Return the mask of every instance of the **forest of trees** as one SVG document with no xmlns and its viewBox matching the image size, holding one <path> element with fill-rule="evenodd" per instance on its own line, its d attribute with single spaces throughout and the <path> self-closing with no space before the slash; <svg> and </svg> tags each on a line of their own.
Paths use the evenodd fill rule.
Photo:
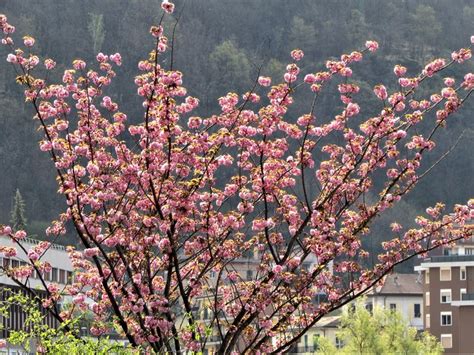
<svg viewBox="0 0 474 355">
<path fill-rule="evenodd" d="M 201 101 L 198 114 L 209 115 L 216 111 L 218 95 L 235 90 L 242 93 L 252 85 L 259 69 L 263 75 L 282 76 L 290 49 L 298 47 L 305 51 L 305 63 L 317 70 L 322 68 L 326 59 L 339 56 L 343 51 L 361 48 L 366 39 L 379 40 L 381 51 L 358 69 L 359 85 L 368 92 L 359 96 L 359 102 L 368 112 L 374 99 L 369 90 L 383 78 L 393 76 L 389 71 L 395 63 L 403 64 L 413 73 L 421 68 L 422 63 L 437 56 L 448 56 L 451 51 L 466 44 L 474 30 L 474 1 L 462 0 L 453 7 L 450 1 L 374 0 L 316 1 L 312 0 L 282 1 L 178 0 L 176 16 L 181 16 L 175 34 L 174 66 L 185 74 L 185 82 L 191 95 L 197 95 Z M 141 40 L 151 24 L 160 17 L 159 2 L 148 0 L 58 1 L 7 0 L 0 3 L 0 12 L 8 13 L 11 20 L 22 30 L 35 35 L 40 53 L 49 55 L 59 63 L 71 63 L 75 58 L 92 59 L 98 50 L 107 53 L 121 52 L 125 65 L 120 70 L 114 84 L 118 100 L 132 123 L 141 119 L 137 97 L 126 95 L 134 86 L 133 79 L 138 71 L 134 63 L 148 50 Z M 15 73 L 6 66 L 0 66 L 0 222 L 6 223 L 10 220 L 16 191 L 20 190 L 24 200 L 29 232 L 41 238 L 47 225 L 63 208 L 63 203 L 57 195 L 54 174 L 50 160 L 36 148 L 39 136 L 31 123 L 31 109 L 24 105 L 20 89 L 15 83 Z M 439 137 L 438 149 L 426 159 L 433 163 L 457 143 L 456 147 L 412 193 L 410 198 L 384 217 L 388 222 L 396 218 L 402 222 L 437 201 L 445 201 L 449 208 L 453 203 L 464 201 L 474 193 L 474 162 L 470 153 L 474 150 L 474 126 L 472 118 L 474 107 L 471 101 L 454 119 L 449 130 Z M 317 118 L 323 121 L 342 108 L 338 97 L 324 96 L 318 104 Z M 384 231 L 381 227 L 373 231 L 383 240 Z"/>
</svg>

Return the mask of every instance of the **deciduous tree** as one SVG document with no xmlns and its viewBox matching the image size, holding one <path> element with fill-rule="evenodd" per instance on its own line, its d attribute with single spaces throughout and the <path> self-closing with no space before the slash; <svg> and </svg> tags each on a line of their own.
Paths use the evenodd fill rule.
<svg viewBox="0 0 474 355">
<path fill-rule="evenodd" d="M 341 329 L 338 336 L 343 341 L 344 345 L 339 353 L 356 354 L 441 354 L 443 349 L 435 337 L 426 332 L 422 332 L 419 336 L 416 328 L 410 327 L 407 320 L 403 318 L 402 313 L 392 310 L 376 307 L 371 311 L 366 309 L 363 299 L 360 299 L 353 307 L 349 307 L 344 310 L 341 320 Z M 325 342 L 322 350 L 326 353 L 331 348 Z M 338 352 L 333 348 L 334 353 Z"/>
<path fill-rule="evenodd" d="M 133 347 L 141 346 L 157 352 L 201 351 L 211 337 L 218 336 L 220 353 L 255 351 L 278 353 L 287 349 L 325 315 L 358 297 L 400 263 L 458 239 L 470 237 L 474 231 L 465 222 L 474 215 L 474 199 L 444 215 L 442 203 L 427 209 L 427 217 L 416 217 L 417 228 L 407 229 L 393 223 L 393 237 L 382 245 L 385 249 L 374 266 L 366 262 L 369 254 L 361 244 L 378 216 L 401 200 L 430 169 L 422 164 L 424 155 L 435 147 L 434 138 L 474 90 L 474 75 L 468 72 L 459 82 L 445 77 L 442 89 L 423 98 L 418 88 L 432 82 L 445 70 L 471 58 L 471 48 L 456 50 L 450 59 L 434 59 L 419 73 L 409 75 L 404 67 L 396 65 L 394 72 L 398 85 L 394 92 L 379 84 L 373 90 L 381 108 L 366 117 L 357 103 L 358 85 L 351 80 L 352 73 L 379 44 L 368 40 L 365 48 L 326 62 L 324 71 L 302 73 L 299 63 L 305 54 L 295 49 L 282 79 L 257 76 L 248 93 L 226 93 L 219 99 L 220 111 L 202 118 L 192 114 L 200 100 L 187 94 L 182 73 L 173 67 L 173 31 L 168 39 L 161 22 L 149 29 L 154 43 L 149 57 L 139 62 L 135 83 L 143 104 L 143 122 L 131 125 L 108 88 L 122 62 L 120 54 L 97 54 L 96 64 L 74 59 L 71 68 L 64 71 L 59 82 L 52 82 L 43 72 L 54 71 L 56 64 L 51 58 L 40 59 L 34 51 L 35 39 L 25 35 L 22 46 L 17 48 L 12 37 L 15 28 L 1 15 L 2 43 L 11 49 L 7 59 L 18 72 L 17 82 L 24 86 L 26 100 L 35 108 L 35 121 L 45 135 L 39 148 L 50 156 L 57 174 L 59 190 L 69 206 L 46 231 L 52 237 L 61 236 L 71 221 L 82 248 L 68 248 L 75 271 L 75 282 L 63 291 L 51 284 L 44 303 L 58 320 L 65 323 L 74 314 L 67 310 L 58 311 L 57 305 L 65 294 L 72 296 L 77 309 L 91 309 L 95 316 L 91 331 L 95 336 L 107 333 L 115 324 Z M 48 266 L 42 255 L 49 246 L 45 241 L 28 252 L 30 267 L 3 270 L 27 291 L 29 275 Z M 329 120 L 315 116 L 318 98 L 333 87 L 337 83 L 336 95 L 341 98 L 341 111 Z M 254 276 L 247 280 L 236 269 L 236 263 L 251 251 L 257 256 Z M 9 236 L 21 247 L 26 233 L 2 225 L 0 233 Z M 205 303 L 210 315 L 209 320 L 198 320 L 196 309 Z M 293 118 L 291 107 L 308 105 L 306 114 Z M 162 5 L 165 14 L 172 13 L 175 5 L 165 0 Z M 312 94 L 311 102 L 299 102 L 299 92 Z M 373 185 L 374 176 L 386 176 L 384 186 Z M 16 250 L 4 247 L 0 250 L 12 257 Z M 378 198 L 370 203 L 365 197 L 369 193 Z"/>
<path fill-rule="evenodd" d="M 13 230 L 22 230 L 26 229 L 27 224 L 27 220 L 25 216 L 25 203 L 19 189 L 17 189 L 15 195 L 13 203 L 13 207 L 11 213 L 11 217 L 10 222 Z"/>
</svg>

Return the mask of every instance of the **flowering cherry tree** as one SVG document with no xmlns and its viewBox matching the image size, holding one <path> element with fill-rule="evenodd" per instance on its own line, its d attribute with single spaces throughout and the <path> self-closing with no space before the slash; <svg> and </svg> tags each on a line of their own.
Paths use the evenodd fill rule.
<svg viewBox="0 0 474 355">
<path fill-rule="evenodd" d="M 17 81 L 25 87 L 25 100 L 35 108 L 35 120 L 44 134 L 39 148 L 51 157 L 57 173 L 59 190 L 69 206 L 46 231 L 53 239 L 65 233 L 68 221 L 74 226 L 80 248 L 67 248 L 75 271 L 73 284 L 63 288 L 43 280 L 45 295 L 41 303 L 62 323 L 80 312 L 91 311 L 94 317 L 91 332 L 98 336 L 116 328 L 133 346 L 159 352 L 202 351 L 211 338 L 217 336 L 220 353 L 253 351 L 278 352 L 286 350 L 325 315 L 359 296 L 397 265 L 444 244 L 474 235 L 466 221 L 474 216 L 474 199 L 446 214 L 441 203 L 427 210 L 427 217 L 417 217 L 415 230 L 393 223 L 393 238 L 386 242 L 375 266 L 369 264 L 362 243 L 374 219 L 405 196 L 429 169 L 422 164 L 423 155 L 435 147 L 434 137 L 474 90 L 474 74 L 468 73 L 460 83 L 446 77 L 441 91 L 418 99 L 419 88 L 448 68 L 472 58 L 470 48 L 459 49 L 449 60 L 437 59 L 427 64 L 420 74 L 407 75 L 407 69 L 397 64 L 393 70 L 399 85 L 393 93 L 381 84 L 372 89 L 381 106 L 370 118 L 362 117 L 356 98 L 360 87 L 351 81 L 352 65 L 378 49 L 377 41 L 367 41 L 364 50 L 341 55 L 340 59 L 327 61 L 325 70 L 304 75 L 298 63 L 304 58 L 303 50 L 294 50 L 281 83 L 272 83 L 272 78 L 259 76 L 250 90 L 242 95 L 229 93 L 219 98 L 220 111 L 204 118 L 192 114 L 200 100 L 187 95 L 182 73 L 160 61 L 170 44 L 160 23 L 149 30 L 154 43 L 149 57 L 137 63 L 140 74 L 135 77 L 138 95 L 143 98 L 143 123 L 128 125 L 127 116 L 106 91 L 122 61 L 120 54 L 98 54 L 94 65 L 77 58 L 56 84 L 45 79 L 56 64 L 51 58 L 40 59 L 34 52 L 35 39 L 27 35 L 18 49 L 11 36 L 15 30 L 4 15 L 0 15 L 3 44 L 10 49 L 7 59 L 18 73 Z M 0 225 L 0 233 L 11 238 L 18 248 L 0 247 L 2 254 L 13 257 L 21 247 L 27 253 L 30 265 L 2 270 L 21 287 L 34 295 L 27 282 L 35 270 L 40 276 L 52 266 L 42 257 L 51 244 L 44 241 L 28 251 L 24 249 L 25 232 Z M 315 114 L 317 99 L 334 80 L 344 108 L 325 124 Z M 287 112 L 295 102 L 295 92 L 307 90 L 314 98 L 308 105 L 307 113 L 295 119 Z M 246 278 L 235 268 L 235 262 L 252 252 L 257 254 L 253 276 Z M 66 296 L 72 296 L 73 307 L 61 310 L 57 304 Z M 198 318 L 196 310 L 205 307 L 211 316 L 205 321 Z M 379 191 L 373 181 L 375 176 L 385 175 L 385 183 Z M 173 12 L 174 4 L 163 1 L 163 16 Z M 369 193 L 378 198 L 370 203 L 364 198 Z M 315 302 L 317 294 L 326 296 Z"/>
</svg>

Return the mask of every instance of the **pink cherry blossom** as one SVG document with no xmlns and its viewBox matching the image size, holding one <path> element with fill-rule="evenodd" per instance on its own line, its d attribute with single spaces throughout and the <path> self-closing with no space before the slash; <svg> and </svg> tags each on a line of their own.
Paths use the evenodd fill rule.
<svg viewBox="0 0 474 355">
<path fill-rule="evenodd" d="M 270 86 L 271 82 L 271 78 L 262 76 L 261 75 L 258 79 L 258 83 L 262 86 L 266 86 L 264 87 Z"/>
<path fill-rule="evenodd" d="M 299 49 L 296 49 L 291 52 L 291 57 L 296 61 L 298 61 L 302 59 L 304 55 L 304 53 L 303 51 Z"/>
<path fill-rule="evenodd" d="M 23 42 L 26 47 L 32 47 L 35 43 L 35 39 L 33 37 L 29 36 L 25 36 L 24 38 L 23 36 Z"/>
<path fill-rule="evenodd" d="M 407 68 L 403 66 L 396 64 L 393 70 L 396 76 L 400 77 L 406 74 Z"/>
<path fill-rule="evenodd" d="M 170 14 L 171 13 L 174 11 L 174 4 L 170 2 L 167 0 L 163 0 L 161 7 L 165 12 Z"/>
<path fill-rule="evenodd" d="M 365 44 L 366 47 L 369 51 L 374 52 L 378 49 L 379 45 L 378 46 L 378 42 L 374 41 L 367 41 Z"/>
</svg>

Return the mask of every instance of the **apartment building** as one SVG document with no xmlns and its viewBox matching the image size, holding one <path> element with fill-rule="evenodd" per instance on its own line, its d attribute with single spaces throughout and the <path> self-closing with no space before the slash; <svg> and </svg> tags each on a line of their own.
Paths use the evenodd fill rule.
<svg viewBox="0 0 474 355">
<path fill-rule="evenodd" d="M 366 293 L 367 299 L 367 307 L 372 309 L 376 307 L 387 309 L 395 310 L 401 313 L 404 318 L 409 322 L 410 326 L 422 331 L 423 327 L 423 286 L 420 274 L 412 274 L 392 273 L 385 276 L 382 282 L 372 288 Z"/>
<path fill-rule="evenodd" d="M 455 246 L 441 248 L 436 255 L 432 255 L 422 261 L 415 269 L 420 272 L 423 280 L 424 306 L 424 317 L 425 329 L 438 338 L 442 344 L 447 354 L 474 353 L 474 337 L 472 331 L 472 323 L 474 319 L 474 238 L 459 241 Z"/>
<path fill-rule="evenodd" d="M 52 244 L 45 253 L 41 260 L 49 262 L 51 266 L 51 270 L 43 274 L 42 276 L 46 283 L 57 283 L 60 287 L 71 283 L 73 278 L 73 269 L 67 253 L 65 247 L 57 244 Z M 26 295 L 25 291 L 22 291 L 6 274 L 9 268 L 13 268 L 28 264 L 28 256 L 18 247 L 16 257 L 0 257 L 0 300 L 6 300 L 12 292 L 21 292 Z M 0 317 L 0 339 L 6 339 L 12 330 L 19 330 L 23 329 L 26 315 L 19 306 L 13 305 L 10 308 L 8 317 Z M 27 280 L 27 284 L 39 294 L 44 294 L 42 283 L 38 274 L 35 271 L 32 276 Z M 51 327 L 56 327 L 58 324 L 56 320 L 46 309 L 41 310 L 45 317 L 45 323 Z M 39 243 L 39 241 L 29 238 L 25 238 L 22 243 L 27 251 Z M 16 246 L 11 239 L 5 236 L 0 236 L 0 245 L 12 247 Z M 20 349 L 16 349 L 9 346 L 7 349 L 3 349 L 0 353 L 17 354 L 23 353 Z"/>
</svg>

